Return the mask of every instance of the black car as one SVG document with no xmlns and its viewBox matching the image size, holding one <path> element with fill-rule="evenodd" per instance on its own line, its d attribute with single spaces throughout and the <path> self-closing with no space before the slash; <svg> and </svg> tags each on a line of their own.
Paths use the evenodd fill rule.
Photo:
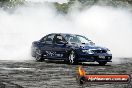
<svg viewBox="0 0 132 88">
<path fill-rule="evenodd" d="M 112 62 L 112 55 L 109 49 L 107 48 L 97 46 L 90 40 L 84 36 L 80 35 L 72 34 L 56 33 L 52 33 L 45 36 L 38 41 L 34 41 L 32 44 L 32 56 L 36 58 L 37 61 L 41 61 L 46 59 L 57 60 L 63 60 L 67 62 L 67 63 L 74 64 L 80 62 L 95 62 L 95 61 L 99 63 L 100 65 L 104 65 L 108 62 Z"/>
</svg>

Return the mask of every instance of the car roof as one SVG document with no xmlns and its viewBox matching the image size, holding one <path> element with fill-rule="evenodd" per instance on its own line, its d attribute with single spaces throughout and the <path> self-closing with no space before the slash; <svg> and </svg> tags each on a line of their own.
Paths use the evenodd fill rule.
<svg viewBox="0 0 132 88">
<path fill-rule="evenodd" d="M 66 33 L 52 33 L 50 34 L 55 34 L 66 35 L 79 35 L 77 34 Z"/>
</svg>

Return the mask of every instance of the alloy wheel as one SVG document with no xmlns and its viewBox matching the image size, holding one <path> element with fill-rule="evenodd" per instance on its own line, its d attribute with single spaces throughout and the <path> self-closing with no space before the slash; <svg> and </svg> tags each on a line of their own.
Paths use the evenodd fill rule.
<svg viewBox="0 0 132 88">
<path fill-rule="evenodd" d="M 76 52 L 72 51 L 71 52 L 69 55 L 69 63 L 72 64 L 74 63 L 75 57 L 75 53 Z"/>
</svg>

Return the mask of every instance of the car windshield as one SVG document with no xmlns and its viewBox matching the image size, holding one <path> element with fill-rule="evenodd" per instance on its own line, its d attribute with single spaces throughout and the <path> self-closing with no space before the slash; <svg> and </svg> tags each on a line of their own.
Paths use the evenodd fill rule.
<svg viewBox="0 0 132 88">
<path fill-rule="evenodd" d="M 68 35 L 68 34 L 64 36 L 66 40 L 70 43 L 75 43 L 88 44 L 94 44 L 92 41 L 85 37 L 80 35 Z"/>
</svg>

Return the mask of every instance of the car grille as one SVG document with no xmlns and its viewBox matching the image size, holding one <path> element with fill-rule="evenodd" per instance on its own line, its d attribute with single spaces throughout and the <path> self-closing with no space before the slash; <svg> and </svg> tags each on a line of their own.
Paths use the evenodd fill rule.
<svg viewBox="0 0 132 88">
<path fill-rule="evenodd" d="M 106 53 L 108 51 L 104 50 L 91 50 L 95 53 Z"/>
</svg>

